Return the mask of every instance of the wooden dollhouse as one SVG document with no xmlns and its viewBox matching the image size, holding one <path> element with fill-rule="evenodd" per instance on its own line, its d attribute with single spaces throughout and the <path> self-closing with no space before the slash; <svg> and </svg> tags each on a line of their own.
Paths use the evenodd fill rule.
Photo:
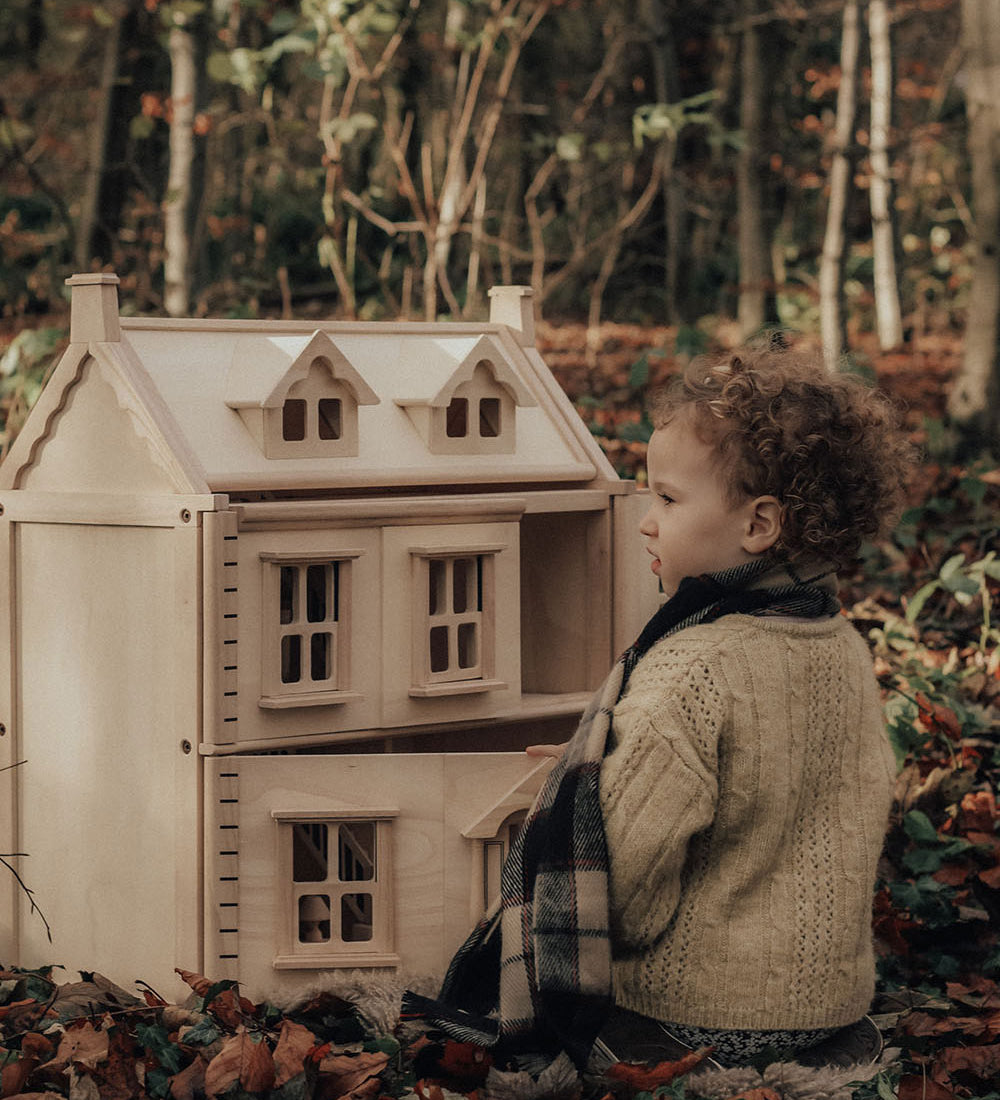
<svg viewBox="0 0 1000 1100">
<path fill-rule="evenodd" d="M 0 568 L 8 597 L 0 608 L 0 778 L 0 851 L 30 853 L 16 862 L 53 929 L 53 944 L 10 876 L 0 876 L 0 959 L 28 965 L 54 961 L 175 992 L 174 966 L 237 979 L 257 992 L 317 983 L 322 972 L 345 967 L 403 967 L 408 973 L 438 973 L 495 892 L 504 853 L 547 768 L 522 753 L 525 745 L 568 737 L 589 695 L 656 606 L 656 586 L 636 531 L 643 496 L 615 474 L 537 353 L 529 288 L 494 287 L 489 323 L 320 323 L 120 318 L 115 275 L 73 276 L 70 344 L 0 470 Z"/>
</svg>

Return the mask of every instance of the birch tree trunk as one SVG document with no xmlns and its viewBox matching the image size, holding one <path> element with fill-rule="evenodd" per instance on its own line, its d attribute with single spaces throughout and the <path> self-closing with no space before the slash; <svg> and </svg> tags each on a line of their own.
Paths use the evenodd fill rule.
<svg viewBox="0 0 1000 1100">
<path fill-rule="evenodd" d="M 185 28 L 175 24 L 170 30 L 168 47 L 171 64 L 171 112 L 169 128 L 169 167 L 166 197 L 164 203 L 164 269 L 165 281 L 164 306 L 169 316 L 183 316 L 189 311 L 190 295 L 188 217 L 194 149 L 194 108 L 196 83 L 195 46 L 193 35 Z"/>
<path fill-rule="evenodd" d="M 760 167 L 761 153 L 762 76 L 761 69 L 760 30 L 752 18 L 756 13 L 756 0 L 742 0 L 744 23 L 742 35 L 740 119 L 743 143 L 739 152 L 737 171 L 739 283 L 737 317 L 742 338 L 746 339 L 762 327 L 767 319 L 767 290 L 770 254 L 764 233 L 763 192 Z"/>
<path fill-rule="evenodd" d="M 829 200 L 819 273 L 820 326 L 824 360 L 828 369 L 834 372 L 847 345 L 846 322 L 843 299 L 843 267 L 845 248 L 845 229 L 851 181 L 853 174 L 853 137 L 856 108 L 860 38 L 859 0 L 847 0 L 844 9 L 840 57 L 841 76 L 838 92 L 829 185 Z"/>
<path fill-rule="evenodd" d="M 966 103 L 976 250 L 966 328 L 964 358 L 949 399 L 949 412 L 956 421 L 995 438 L 1000 426 L 1000 370 L 998 366 L 998 312 L 1000 308 L 1000 116 L 1000 6 L 993 0 L 962 0 L 963 37 L 966 50 Z"/>
<path fill-rule="evenodd" d="M 902 343 L 902 325 L 895 255 L 895 240 L 891 201 L 892 191 L 889 145 L 893 92 L 890 21 L 888 0 L 869 0 L 869 32 L 871 59 L 871 135 L 870 154 L 871 170 L 870 196 L 873 234 L 874 288 L 877 333 L 881 350 L 888 350 Z"/>
</svg>

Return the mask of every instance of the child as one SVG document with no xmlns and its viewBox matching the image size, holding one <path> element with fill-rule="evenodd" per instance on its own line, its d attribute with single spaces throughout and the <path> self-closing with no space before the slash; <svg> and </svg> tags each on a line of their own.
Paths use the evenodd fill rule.
<svg viewBox="0 0 1000 1100">
<path fill-rule="evenodd" d="M 873 887 L 895 776 L 867 646 L 833 603 L 834 570 L 852 563 L 862 540 L 882 533 L 901 502 L 908 452 L 886 403 L 851 376 L 830 376 L 804 356 L 773 347 L 711 365 L 698 361 L 653 410 L 655 427 L 647 457 L 652 504 L 639 526 L 665 594 L 673 596 L 684 578 L 713 573 L 720 580 L 751 571 L 742 599 L 770 591 L 773 597 L 747 613 L 711 614 L 655 643 L 636 665 L 614 713 L 600 777 L 600 797 L 609 855 L 614 1000 L 617 1007 L 651 1019 L 689 1046 L 713 1045 L 718 1061 L 742 1065 L 765 1048 L 789 1058 L 863 1017 L 873 996 L 875 971 L 870 928 Z"/>
<path fill-rule="evenodd" d="M 595 1049 L 616 1060 L 659 1061 L 685 1046 L 713 1045 L 718 1061 L 742 1065 L 767 1047 L 786 1059 L 863 1017 L 875 989 L 870 904 L 895 771 L 866 645 L 838 609 L 834 573 L 854 560 L 862 540 L 882 533 L 901 503 L 908 452 L 888 404 L 852 376 L 829 376 L 818 362 L 774 344 L 715 363 L 698 360 L 656 406 L 647 463 L 652 501 L 639 529 L 667 599 L 599 691 L 532 809 L 504 871 L 498 919 L 484 922 L 454 958 L 441 999 L 466 1010 L 499 1007 L 499 1022 L 453 1015 L 454 1035 L 491 1043 L 526 1066 L 525 1051 L 568 1051 L 580 1067 Z"/>
</svg>

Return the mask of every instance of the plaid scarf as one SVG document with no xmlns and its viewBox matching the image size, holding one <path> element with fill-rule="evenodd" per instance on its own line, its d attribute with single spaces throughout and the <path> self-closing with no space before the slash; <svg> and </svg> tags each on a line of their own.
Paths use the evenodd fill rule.
<svg viewBox="0 0 1000 1100">
<path fill-rule="evenodd" d="M 818 617 L 835 615 L 840 606 L 829 588 L 799 577 L 789 565 L 760 559 L 734 569 L 683 580 L 674 596 L 660 607 L 593 697 L 577 729 L 533 804 L 502 869 L 500 901 L 480 922 L 451 961 L 437 1002 L 408 992 L 403 1002 L 402 1018 L 424 1018 L 453 1039 L 494 1048 L 499 1062 L 538 1053 L 551 1058 L 564 1049 L 581 1069 L 611 1006 L 611 950 L 609 929 L 608 856 L 599 797 L 599 774 L 615 707 L 636 664 L 657 641 L 686 627 L 734 613 Z"/>
</svg>

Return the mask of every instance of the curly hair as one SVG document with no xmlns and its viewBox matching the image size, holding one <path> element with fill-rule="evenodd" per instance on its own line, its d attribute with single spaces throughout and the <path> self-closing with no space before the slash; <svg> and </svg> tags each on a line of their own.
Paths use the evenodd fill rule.
<svg viewBox="0 0 1000 1100">
<path fill-rule="evenodd" d="M 654 427 L 661 427 L 680 414 L 691 415 L 700 439 L 715 449 L 728 500 L 735 505 L 748 498 L 771 494 L 782 503 L 782 529 L 774 550 L 790 561 L 817 556 L 842 568 L 853 564 L 863 540 L 887 534 L 904 504 L 906 481 L 915 453 L 900 429 L 897 413 L 886 397 L 852 374 L 827 372 L 819 355 L 788 348 L 780 339 L 765 346 L 745 348 L 721 359 L 695 358 L 681 377 L 653 400 L 651 411 Z"/>
</svg>

